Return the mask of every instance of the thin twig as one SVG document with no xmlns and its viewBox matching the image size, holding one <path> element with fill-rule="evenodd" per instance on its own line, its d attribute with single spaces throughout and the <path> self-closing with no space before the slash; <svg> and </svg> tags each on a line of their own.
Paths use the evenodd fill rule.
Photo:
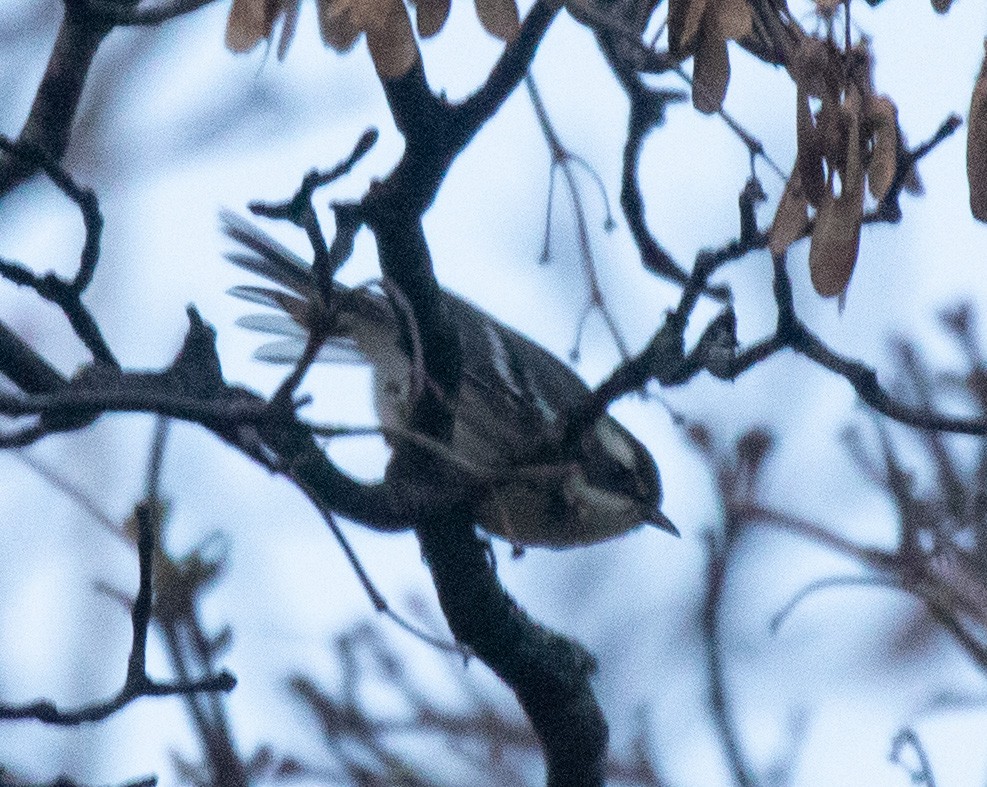
<svg viewBox="0 0 987 787">
<path fill-rule="evenodd" d="M 905 728 L 898 732 L 892 743 L 889 759 L 892 763 L 900 765 L 908 771 L 912 784 L 927 787 L 935 787 L 935 781 L 929 758 L 917 734 L 910 728 Z M 904 761 L 903 754 L 906 749 L 911 749 L 915 754 L 918 760 L 917 767 L 911 766 Z"/>
<path fill-rule="evenodd" d="M 598 187 L 603 198 L 605 210 L 604 229 L 611 229 L 614 223 L 606 191 L 601 178 L 590 165 L 563 145 L 550 119 L 534 79 L 530 73 L 524 79 L 540 128 L 549 148 L 551 159 L 549 177 L 553 180 L 556 169 L 561 170 L 573 206 L 577 229 L 577 235 L 583 271 L 589 290 L 589 305 L 600 313 L 622 358 L 627 359 L 631 353 L 610 309 L 606 303 L 599 280 L 595 256 L 593 252 L 586 213 L 579 187 L 575 178 L 574 166 L 580 166 L 589 173 Z M 571 355 L 574 359 L 578 357 L 583 318 Z M 550 227 L 546 225 L 544 252 L 547 256 Z M 550 189 L 549 200 L 554 190 Z M 551 216 L 550 206 L 547 213 Z"/>
<path fill-rule="evenodd" d="M 58 305 L 66 316 L 78 337 L 90 352 L 96 362 L 118 369 L 119 364 L 103 338 L 100 328 L 81 300 L 82 295 L 91 282 L 99 259 L 103 220 L 95 194 L 91 190 L 80 187 L 68 173 L 40 147 L 26 142 L 13 142 L 0 134 L 0 149 L 16 159 L 44 171 L 54 184 L 79 208 L 85 227 L 85 240 L 76 274 L 70 282 L 53 273 L 37 276 L 24 266 L 0 259 L 0 275 L 16 284 L 32 288 L 42 297 Z"/>
</svg>

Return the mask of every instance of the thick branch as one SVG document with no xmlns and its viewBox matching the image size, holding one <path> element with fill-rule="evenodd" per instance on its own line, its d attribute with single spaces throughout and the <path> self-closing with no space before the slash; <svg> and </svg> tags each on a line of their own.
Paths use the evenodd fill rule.
<svg viewBox="0 0 987 787">
<path fill-rule="evenodd" d="M 515 693 L 544 747 L 547 763 L 547 783 L 553 787 L 603 784 L 608 734 L 606 722 L 590 688 L 590 678 L 596 667 L 592 656 L 579 645 L 534 622 L 503 589 L 489 561 L 485 545 L 478 541 L 471 527 L 465 527 L 461 512 L 437 512 L 417 530 L 424 556 L 432 572 L 442 609 L 456 638 L 470 647 Z"/>
<path fill-rule="evenodd" d="M 326 456 L 314 439 L 311 430 L 296 419 L 291 411 L 272 412 L 267 402 L 247 390 L 226 384 L 219 372 L 211 331 L 203 324 L 194 322 L 179 359 L 164 372 L 120 372 L 111 369 L 93 370 L 70 381 L 45 362 L 42 358 L 0 321 L 0 372 L 16 383 L 27 395 L 0 393 L 0 412 L 9 415 L 41 415 L 37 440 L 53 432 L 82 428 L 104 411 L 151 412 L 201 424 L 267 468 L 290 477 L 314 502 L 376 529 L 391 531 L 409 526 L 397 512 L 393 499 L 385 485 L 362 485 L 341 472 Z M 214 372 L 206 371 L 215 363 Z"/>
<path fill-rule="evenodd" d="M 69 0 L 65 5 L 65 13 L 43 78 L 40 84 L 28 117 L 18 137 L 19 142 L 37 146 L 55 161 L 61 160 L 68 145 L 72 127 L 88 72 L 99 46 L 115 25 L 112 21 L 91 13 L 77 0 Z M 38 166 L 3 154 L 0 158 L 0 196 L 8 192 L 18 183 L 33 173 Z M 134 5 L 137 0 L 128 0 L 119 4 L 121 8 Z"/>
<path fill-rule="evenodd" d="M 200 9 L 216 0 L 171 0 L 143 8 L 137 7 L 139 1 L 129 0 L 82 0 L 88 8 L 90 13 L 118 26 L 154 26 Z"/>
<path fill-rule="evenodd" d="M 514 690 L 545 748 L 549 785 L 602 784 L 608 728 L 588 683 L 594 661 L 580 646 L 534 623 L 504 590 L 487 558 L 487 547 L 476 537 L 471 499 L 450 499 L 448 489 L 463 488 L 450 475 L 454 470 L 426 452 L 407 444 L 399 446 L 388 469 L 388 479 L 415 525 L 424 558 L 429 566 L 441 605 L 454 636 L 478 656 Z M 362 215 L 375 235 L 382 272 L 407 302 L 404 330 L 421 341 L 421 368 L 411 372 L 421 378 L 408 427 L 440 443 L 450 440 L 461 365 L 458 332 L 444 309 L 421 222 L 454 158 L 521 80 L 543 35 L 558 10 L 538 1 L 525 20 L 517 38 L 509 46 L 486 84 L 460 107 L 450 107 L 432 94 L 419 65 L 399 80 L 385 82 L 385 91 L 397 125 L 406 138 L 405 154 L 393 172 L 369 192 L 362 203 Z"/>
<path fill-rule="evenodd" d="M 421 216 L 431 204 L 452 162 L 522 80 L 546 31 L 558 12 L 553 2 L 538 0 L 524 20 L 517 36 L 506 48 L 485 84 L 462 103 L 454 106 L 435 96 L 428 85 L 421 62 L 416 63 L 405 76 L 382 83 L 396 125 L 406 139 L 406 154 L 387 179 L 388 191 L 401 194 L 401 202 L 393 201 L 384 206 L 385 198 L 371 191 L 371 196 L 381 210 L 393 215 Z"/>
</svg>

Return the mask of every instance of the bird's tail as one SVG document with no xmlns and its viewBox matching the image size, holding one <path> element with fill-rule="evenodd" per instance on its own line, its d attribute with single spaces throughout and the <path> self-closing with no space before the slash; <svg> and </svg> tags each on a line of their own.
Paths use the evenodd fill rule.
<svg viewBox="0 0 987 787">
<path fill-rule="evenodd" d="M 326 307 L 315 282 L 311 264 L 248 221 L 233 212 L 224 210 L 220 215 L 223 232 L 238 245 L 225 255 L 228 261 L 276 286 L 239 285 L 229 289 L 229 294 L 255 304 L 271 308 L 276 311 L 246 315 L 236 320 L 239 326 L 262 333 L 277 335 L 279 339 L 261 346 L 255 354 L 258 359 L 270 363 L 293 364 L 301 357 L 313 319 L 327 320 L 331 327 L 328 336 L 317 357 L 317 361 L 335 363 L 366 363 L 370 354 L 365 337 L 380 332 L 373 329 L 393 320 L 393 313 L 383 295 L 367 287 L 351 288 L 335 282 L 330 305 Z"/>
</svg>

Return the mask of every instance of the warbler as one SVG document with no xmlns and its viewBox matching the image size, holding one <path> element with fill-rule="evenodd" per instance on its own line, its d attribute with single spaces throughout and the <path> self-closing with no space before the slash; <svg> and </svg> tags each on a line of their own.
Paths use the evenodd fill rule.
<svg viewBox="0 0 987 787">
<path fill-rule="evenodd" d="M 442 447 L 477 487 L 476 517 L 481 528 L 518 546 L 571 547 L 611 539 L 646 523 L 678 536 L 677 529 L 660 510 L 662 491 L 657 465 L 643 445 L 609 414 L 603 413 L 574 440 L 567 438 L 569 423 L 581 414 L 591 394 L 583 380 L 554 355 L 458 296 L 442 290 L 448 317 L 458 330 L 462 353 L 462 369 L 450 444 Z M 230 212 L 222 212 L 223 231 L 238 245 L 226 258 L 277 287 L 246 285 L 231 288 L 230 294 L 277 310 L 239 318 L 240 326 L 284 337 L 257 350 L 257 358 L 273 363 L 294 364 L 300 358 L 310 331 L 316 323 L 326 338 L 315 360 L 330 362 L 369 361 L 373 374 L 374 406 L 385 436 L 392 445 L 404 433 L 416 388 L 424 383 L 420 361 L 416 364 L 413 320 L 407 309 L 375 286 L 348 287 L 335 281 L 328 299 L 319 294 L 310 264 L 246 220 Z"/>
</svg>

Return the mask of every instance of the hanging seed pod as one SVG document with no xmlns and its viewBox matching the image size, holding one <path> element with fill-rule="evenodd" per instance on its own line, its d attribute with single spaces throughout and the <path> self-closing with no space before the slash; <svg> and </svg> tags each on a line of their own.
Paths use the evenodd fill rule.
<svg viewBox="0 0 987 787">
<path fill-rule="evenodd" d="M 420 36 L 426 38 L 436 35 L 446 23 L 450 10 L 451 0 L 413 0 L 413 4 L 416 8 L 416 26 Z"/>
<path fill-rule="evenodd" d="M 715 20 L 722 36 L 727 40 L 738 40 L 753 33 L 753 15 L 748 0 L 715 0 Z"/>
<path fill-rule="evenodd" d="M 692 98 L 695 108 L 707 115 L 721 110 L 729 80 L 730 72 L 727 44 L 728 40 L 740 40 L 753 32 L 753 15 L 747 0 L 669 0 L 668 23 L 670 53 L 680 60 L 694 54 Z M 653 0 L 645 0 L 645 5 L 650 6 L 654 4 Z"/>
<path fill-rule="evenodd" d="M 374 10 L 379 16 L 367 25 L 366 32 L 368 47 L 378 75 L 383 79 L 395 79 L 407 73 L 419 58 L 419 53 L 407 13 L 402 0 L 376 0 L 384 7 Z"/>
<path fill-rule="evenodd" d="M 694 44 L 707 7 L 713 0 L 669 0 L 668 13 L 668 27 L 669 49 L 676 58 L 683 58 L 692 53 Z"/>
<path fill-rule="evenodd" d="M 705 114 L 711 114 L 721 110 L 730 74 L 730 69 L 726 39 L 720 33 L 718 25 L 706 25 L 701 32 L 694 62 L 692 92 L 693 105 L 699 111 Z"/>
<path fill-rule="evenodd" d="M 937 13 L 944 14 L 950 10 L 953 0 L 932 0 L 932 7 Z"/>
<path fill-rule="evenodd" d="M 317 3 L 318 16 L 321 36 L 324 43 L 339 52 L 347 51 L 354 45 L 363 29 L 365 19 L 358 12 L 360 8 L 352 4 L 343 5 L 323 0 Z"/>
<path fill-rule="evenodd" d="M 826 188 L 823 165 L 823 149 L 820 131 L 816 126 L 811 112 L 808 94 L 800 82 L 797 87 L 797 113 L 796 117 L 797 147 L 797 166 L 803 193 L 810 203 L 817 206 L 821 203 Z"/>
<path fill-rule="evenodd" d="M 970 206 L 974 217 L 980 221 L 987 222 L 987 51 L 973 91 L 968 121 L 967 152 L 967 169 L 970 197 Z M 987 40 L 984 47 L 987 49 Z"/>
<path fill-rule="evenodd" d="M 790 71 L 792 77 L 810 96 L 821 97 L 831 91 L 841 70 L 838 62 L 834 57 L 835 51 L 829 43 L 816 38 L 806 36 L 801 40 L 795 53 Z"/>
<path fill-rule="evenodd" d="M 809 204 L 802 187 L 800 173 L 800 163 L 796 161 L 778 206 L 769 234 L 769 248 L 774 257 L 784 253 L 791 244 L 805 235 L 809 225 L 808 208 Z"/>
<path fill-rule="evenodd" d="M 507 42 L 512 41 L 520 29 L 519 15 L 515 0 L 476 0 L 476 10 L 480 21 L 485 30 L 500 40 Z"/>
<path fill-rule="evenodd" d="M 860 232 L 863 212 L 864 172 L 862 167 L 861 122 L 861 99 L 855 87 L 850 86 L 845 104 L 837 109 L 842 125 L 846 128 L 845 145 L 845 166 L 840 169 L 840 196 L 833 194 L 834 174 L 831 169 L 828 186 L 817 216 L 811 242 L 809 260 L 812 283 L 817 292 L 824 297 L 840 295 L 845 291 L 853 271 L 859 249 Z"/>
<path fill-rule="evenodd" d="M 730 69 L 727 41 L 739 39 L 750 34 L 753 28 L 751 11 L 746 0 L 709 0 L 699 28 L 694 60 L 692 94 L 694 108 L 705 114 L 711 114 L 721 110 L 729 81 Z"/>
<path fill-rule="evenodd" d="M 884 96 L 872 96 L 868 99 L 866 118 L 873 142 L 867 167 L 867 178 L 869 191 L 876 200 L 881 201 L 887 193 L 894 178 L 897 166 L 898 132 L 896 107 L 890 99 Z"/>
<path fill-rule="evenodd" d="M 268 3 L 264 0 L 234 0 L 229 15 L 225 35 L 225 46 L 234 53 L 247 53 L 262 40 L 268 38 L 271 34 L 276 16 L 280 11 L 279 4 Z"/>
</svg>

